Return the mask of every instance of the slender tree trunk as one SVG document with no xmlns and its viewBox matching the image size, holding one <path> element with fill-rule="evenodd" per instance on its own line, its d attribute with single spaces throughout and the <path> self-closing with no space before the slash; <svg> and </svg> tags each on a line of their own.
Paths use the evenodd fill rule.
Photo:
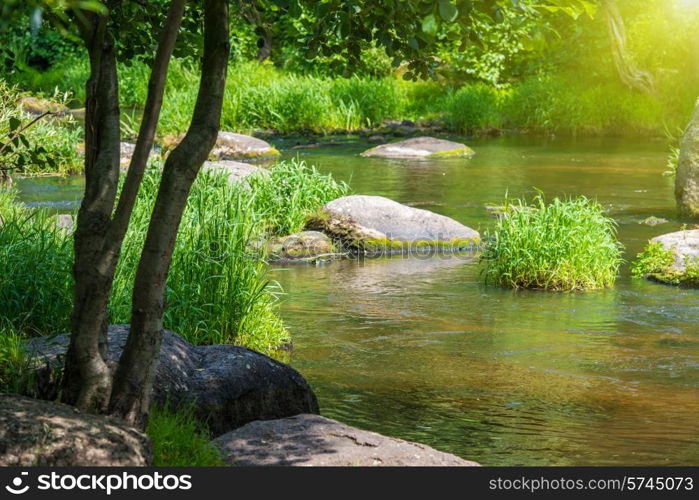
<svg viewBox="0 0 699 500">
<path fill-rule="evenodd" d="M 618 74 L 623 83 L 629 87 L 651 95 L 655 94 L 654 80 L 653 76 L 650 72 L 640 69 L 634 64 L 629 55 L 624 22 L 616 4 L 615 0 L 604 0 L 603 6 L 607 20 L 608 29 L 612 51 L 612 58 Z"/>
<path fill-rule="evenodd" d="M 168 67 L 180 26 L 186 0 L 173 0 L 170 5 L 151 72 L 146 103 L 138 138 L 119 202 L 112 219 L 118 183 L 120 153 L 118 87 L 114 43 L 107 30 L 108 19 L 93 16 L 95 27 L 82 29 L 90 55 L 92 74 L 87 86 L 86 121 L 86 190 L 79 214 L 75 238 L 75 302 L 72 320 L 72 333 L 65 366 L 63 390 L 63 400 L 86 411 L 100 413 L 107 409 L 111 392 L 112 376 L 106 363 L 107 353 L 107 306 L 120 251 L 153 142 L 162 102 Z"/>
<path fill-rule="evenodd" d="M 106 408 L 111 386 L 111 376 L 106 362 L 107 304 L 111 286 L 109 271 L 100 258 L 106 232 L 112 213 L 118 184 L 120 148 L 120 122 L 115 45 L 107 28 L 108 18 L 92 14 L 85 17 L 87 24 L 81 24 L 81 32 L 89 54 L 91 74 L 86 86 L 85 157 L 85 194 L 79 210 L 74 241 L 75 260 L 73 268 L 75 284 L 71 340 L 66 357 L 63 390 L 63 400 L 85 411 L 100 412 Z"/>
<path fill-rule="evenodd" d="M 219 128 L 229 53 L 228 14 L 228 0 L 204 0 L 204 54 L 198 95 L 190 128 L 182 141 L 167 158 L 140 262 L 137 270 L 133 294 L 131 329 L 114 378 L 114 385 L 109 411 L 139 427 L 145 425 L 162 339 L 165 285 L 179 225 L 192 184 L 215 142 Z"/>
</svg>

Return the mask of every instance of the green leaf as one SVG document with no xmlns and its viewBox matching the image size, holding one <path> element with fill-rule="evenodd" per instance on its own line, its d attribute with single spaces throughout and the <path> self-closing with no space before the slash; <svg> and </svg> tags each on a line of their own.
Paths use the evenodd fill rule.
<svg viewBox="0 0 699 500">
<path fill-rule="evenodd" d="M 411 36 L 411 37 L 408 38 L 408 45 L 415 50 L 419 50 L 419 44 L 416 38 Z"/>
<path fill-rule="evenodd" d="M 458 15 L 458 10 L 456 6 L 452 4 L 450 0 L 440 0 L 439 5 L 439 13 L 443 20 L 450 22 L 454 21 Z"/>
<path fill-rule="evenodd" d="M 9 120 L 9 128 L 10 132 L 13 132 L 18 129 L 21 124 L 21 122 L 18 118 L 14 117 L 10 117 Z"/>
<path fill-rule="evenodd" d="M 422 31 L 428 34 L 433 35 L 437 34 L 438 27 L 438 23 L 436 18 L 433 14 L 429 14 L 423 18 L 422 25 Z"/>
</svg>

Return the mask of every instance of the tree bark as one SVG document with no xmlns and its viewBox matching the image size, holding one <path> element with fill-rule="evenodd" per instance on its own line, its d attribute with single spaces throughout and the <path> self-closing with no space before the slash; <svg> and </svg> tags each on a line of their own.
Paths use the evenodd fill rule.
<svg viewBox="0 0 699 500">
<path fill-rule="evenodd" d="M 64 370 L 63 400 L 85 411 L 99 413 L 107 411 L 111 390 L 111 373 L 106 363 L 107 341 L 107 306 L 120 251 L 153 142 L 162 103 L 168 67 L 179 30 L 186 0 L 173 0 L 170 5 L 151 72 L 146 103 L 138 138 L 118 205 L 112 219 L 118 183 L 120 153 L 118 87 L 114 43 L 107 29 L 108 18 L 91 17 L 93 26 L 81 26 L 90 56 L 92 73 L 87 85 L 86 122 L 86 190 L 78 217 L 75 239 L 75 302 L 72 320 L 72 333 Z"/>
<path fill-rule="evenodd" d="M 98 413 L 106 408 L 111 386 L 111 376 L 106 362 L 107 306 L 111 285 L 109 269 L 100 257 L 108 225 L 111 218 L 118 185 L 120 148 L 120 116 L 114 40 L 108 31 L 108 16 L 83 14 L 79 27 L 89 55 L 91 73 L 86 86 L 85 157 L 85 193 L 78 213 L 74 244 L 75 259 L 73 269 L 75 281 L 74 306 L 71 321 L 71 340 L 66 356 L 62 400 L 84 411 Z"/>
<path fill-rule="evenodd" d="M 228 0 L 204 0 L 204 50 L 201 76 L 197 99 L 190 128 L 182 141 L 167 158 L 146 239 L 136 275 L 132 303 L 131 329 L 116 371 L 109 412 L 137 426 L 145 427 L 162 337 L 165 287 L 178 228 L 192 184 L 215 142 L 219 131 L 229 51 L 228 16 Z"/>
</svg>

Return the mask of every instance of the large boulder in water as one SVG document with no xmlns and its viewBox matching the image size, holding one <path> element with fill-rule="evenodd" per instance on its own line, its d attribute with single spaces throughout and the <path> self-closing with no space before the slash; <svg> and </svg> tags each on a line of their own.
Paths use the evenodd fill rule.
<svg viewBox="0 0 699 500">
<path fill-rule="evenodd" d="M 253 422 L 217 438 L 213 442 L 222 452 L 225 460 L 236 466 L 475 466 L 480 465 L 450 454 L 438 451 L 425 445 L 410 442 L 351 427 L 336 421 L 316 415 L 300 415 L 284 419 Z"/>
<path fill-rule="evenodd" d="M 452 156 L 470 156 L 474 154 L 473 150 L 464 144 L 430 137 L 417 137 L 401 141 L 380 145 L 372 148 L 362 153 L 362 156 L 369 157 L 398 158 L 428 158 Z"/>
<path fill-rule="evenodd" d="M 72 406 L 15 395 L 0 395 L 0 466 L 120 466 L 149 466 L 152 459 L 150 441 L 144 434 L 115 418 L 81 413 Z"/>
<path fill-rule="evenodd" d="M 217 160 L 253 159 L 278 156 L 280 154 L 278 150 L 265 141 L 251 136 L 230 132 L 220 131 L 215 145 L 210 155 Z"/>
<path fill-rule="evenodd" d="M 240 346 L 226 345 L 194 346 L 175 333 L 165 330 L 163 338 L 153 395 L 154 402 L 162 404 L 167 401 L 175 407 L 193 403 L 198 416 L 207 421 L 212 432 L 221 434 L 255 420 L 281 418 L 303 413 L 319 413 L 316 395 L 302 376 L 294 369 L 267 356 Z M 45 370 L 50 370 L 66 351 L 69 341 L 69 335 L 65 334 L 50 338 L 33 339 L 30 346 L 36 355 L 47 362 Z M 127 339 L 130 325 L 111 325 L 109 329 L 109 345 L 108 360 L 111 367 L 115 368 Z M 38 379 L 43 381 L 48 378 L 40 371 Z M 51 387 L 43 386 L 41 391 L 46 392 Z"/>
<path fill-rule="evenodd" d="M 682 137 L 680 144 L 680 152 L 678 160 L 675 183 L 675 195 L 680 213 L 684 216 L 694 218 L 699 218 L 699 100 L 693 115 Z"/>
<path fill-rule="evenodd" d="M 448 217 L 425 210 L 406 206 L 384 197 L 360 195 L 352 195 L 333 200 L 324 206 L 320 214 L 309 221 L 307 227 L 325 232 L 343 247 L 352 251 L 371 254 L 406 253 L 431 248 L 454 251 L 469 248 L 481 240 L 478 232 Z"/>
</svg>

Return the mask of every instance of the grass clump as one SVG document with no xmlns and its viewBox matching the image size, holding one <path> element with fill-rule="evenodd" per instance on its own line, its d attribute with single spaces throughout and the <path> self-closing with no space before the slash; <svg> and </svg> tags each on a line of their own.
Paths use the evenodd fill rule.
<svg viewBox="0 0 699 500">
<path fill-rule="evenodd" d="M 211 443 L 206 425 L 197 418 L 192 407 L 186 407 L 175 410 L 168 405 L 161 407 L 153 406 L 150 411 L 146 433 L 151 438 L 153 446 L 153 466 L 162 467 L 187 466 L 192 467 L 201 467 L 224 466 L 225 464 L 218 449 Z"/>
<path fill-rule="evenodd" d="M 638 278 L 648 278 L 661 282 L 676 285 L 695 287 L 699 286 L 699 261 L 691 259 L 687 256 L 685 263 L 685 268 L 683 272 L 679 272 L 675 267 L 675 253 L 670 249 L 665 248 L 663 244 L 659 242 L 650 242 L 646 246 L 637 256 L 631 267 L 632 276 Z"/>
<path fill-rule="evenodd" d="M 504 214 L 499 218 L 494 229 L 486 237 L 487 244 L 481 260 L 485 263 L 484 275 L 486 281 L 509 287 L 551 290 L 576 290 L 604 288 L 614 283 L 621 261 L 622 245 L 616 240 L 616 223 L 603 214 L 603 209 L 599 204 L 584 197 L 565 200 L 557 198 L 547 205 L 542 195 L 537 195 L 531 205 L 521 200 L 507 203 Z"/>
<path fill-rule="evenodd" d="M 31 355 L 26 346 L 26 336 L 10 325 L 8 321 L 4 320 L 0 320 L 0 393 L 8 394 L 27 394 L 33 386 L 33 378 L 35 365 Z"/>
<path fill-rule="evenodd" d="M 249 179 L 251 198 L 252 210 L 258 214 L 264 225 L 264 229 L 269 235 L 276 236 L 287 235 L 301 230 L 309 218 L 321 207 L 330 201 L 348 194 L 350 188 L 346 183 L 335 181 L 332 176 L 319 173 L 314 166 L 309 166 L 305 162 L 295 159 L 290 161 L 280 162 L 271 169 L 269 176 L 254 176 Z"/>
</svg>

